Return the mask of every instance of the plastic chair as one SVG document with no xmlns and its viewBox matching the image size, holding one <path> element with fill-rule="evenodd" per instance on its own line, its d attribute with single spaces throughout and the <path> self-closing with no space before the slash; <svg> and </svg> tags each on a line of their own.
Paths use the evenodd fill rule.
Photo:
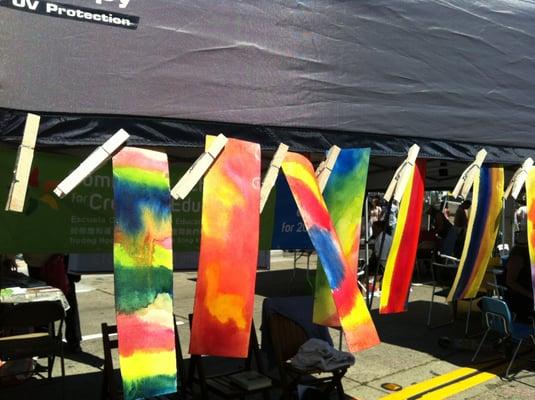
<svg viewBox="0 0 535 400">
<path fill-rule="evenodd" d="M 472 363 L 476 359 L 486 338 L 490 332 L 495 332 L 503 339 L 512 341 L 517 343 L 510 362 L 505 373 L 505 378 L 508 378 L 511 367 L 516 358 L 518 352 L 523 341 L 531 337 L 535 345 L 535 329 L 533 325 L 523 323 L 513 322 L 508 305 L 502 300 L 490 297 L 482 297 L 480 304 L 484 317 L 487 328 L 479 345 L 472 359 Z"/>
<path fill-rule="evenodd" d="M 103 377 L 102 384 L 101 399 L 119 400 L 123 398 L 122 386 L 120 380 L 120 371 L 115 371 L 113 363 L 112 352 L 113 349 L 118 349 L 118 339 L 110 337 L 117 335 L 117 325 L 109 325 L 106 323 L 102 323 L 101 326 L 103 346 L 104 358 Z M 175 338 L 175 345 L 177 361 L 177 372 L 179 380 L 182 385 L 186 382 L 185 375 L 185 369 L 178 332 L 176 326 L 176 319 L 174 316 Z M 182 398 L 174 394 L 171 394 L 163 396 L 159 396 L 160 399 L 167 399 Z"/>
<path fill-rule="evenodd" d="M 0 305 L 0 326 L 5 329 L 11 329 L 30 328 L 46 326 L 48 331 L 19 334 L 15 334 L 8 336 L 0 337 L 0 359 L 6 361 L 36 357 L 47 357 L 47 367 L 48 379 L 51 379 L 54 361 L 56 356 L 60 357 L 62 381 L 62 395 L 64 395 L 64 381 L 65 373 L 63 349 L 62 334 L 65 312 L 61 304 L 56 301 L 40 301 L 27 303 L 5 303 Z M 55 322 L 60 322 L 56 332 Z"/>
<path fill-rule="evenodd" d="M 201 391 L 201 396 L 204 400 L 210 398 L 209 393 L 214 393 L 219 397 L 228 399 L 243 398 L 261 393 L 265 400 L 271 399 L 269 393 L 274 387 L 271 379 L 266 375 L 259 349 L 255 326 L 253 321 L 250 335 L 248 355 L 245 359 L 232 359 L 192 354 L 189 363 L 187 387 L 192 391 L 192 386 L 194 381 L 198 381 Z M 233 376 L 247 371 L 254 371 L 263 376 L 269 380 L 269 384 L 260 388 L 245 389 L 234 382 Z M 216 361 L 217 371 L 212 371 L 210 367 L 214 364 L 206 361 Z M 193 314 L 189 314 L 190 329 L 191 329 L 193 318 Z M 233 361 L 234 365 L 229 365 L 228 361 Z M 256 364 L 256 368 L 253 367 L 253 360 Z"/>
<path fill-rule="evenodd" d="M 336 388 L 339 399 L 344 399 L 345 396 L 341 380 L 347 371 L 347 367 L 336 369 L 332 371 L 325 371 L 317 369 L 311 370 L 302 370 L 291 365 L 288 361 L 291 358 L 297 353 L 301 345 L 305 343 L 309 338 L 303 328 L 293 321 L 277 313 L 274 313 L 269 315 L 270 338 L 277 360 L 282 389 L 282 398 L 288 399 L 292 399 L 292 394 L 297 388 L 297 384 L 304 383 L 318 387 L 322 387 L 323 398 L 328 398 L 329 393 Z M 318 377 L 317 374 L 329 374 L 325 377 Z"/>
</svg>

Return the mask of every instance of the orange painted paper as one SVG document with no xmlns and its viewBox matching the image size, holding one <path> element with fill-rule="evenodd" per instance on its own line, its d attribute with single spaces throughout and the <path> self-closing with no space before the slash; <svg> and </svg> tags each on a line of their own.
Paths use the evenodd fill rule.
<svg viewBox="0 0 535 400">
<path fill-rule="evenodd" d="M 259 234 L 260 176 L 260 145 L 239 140 L 231 139 L 210 169 L 204 179 L 200 257 L 194 307 L 194 313 L 190 344 L 190 353 L 194 354 L 233 357 L 247 357 L 248 349 L 254 302 L 254 289 L 258 256 Z M 207 137 L 207 148 L 213 137 Z"/>
</svg>

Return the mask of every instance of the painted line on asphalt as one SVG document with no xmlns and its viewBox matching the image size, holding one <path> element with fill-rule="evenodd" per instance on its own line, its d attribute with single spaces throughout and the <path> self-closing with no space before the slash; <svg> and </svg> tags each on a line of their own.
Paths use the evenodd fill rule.
<svg viewBox="0 0 535 400">
<path fill-rule="evenodd" d="M 466 390 L 496 377 L 505 370 L 508 362 L 500 361 L 496 362 L 479 365 L 477 369 L 473 367 L 465 367 L 457 369 L 447 373 L 421 382 L 410 386 L 398 392 L 393 393 L 381 398 L 386 400 L 431 399 L 440 399 L 448 397 Z"/>
<path fill-rule="evenodd" d="M 462 380 L 448 385 L 440 389 L 436 390 L 417 398 L 419 399 L 430 399 L 432 400 L 445 399 L 454 395 L 460 393 L 497 377 L 506 370 L 506 362 L 500 366 L 494 368 L 489 371 L 484 371 Z"/>
</svg>

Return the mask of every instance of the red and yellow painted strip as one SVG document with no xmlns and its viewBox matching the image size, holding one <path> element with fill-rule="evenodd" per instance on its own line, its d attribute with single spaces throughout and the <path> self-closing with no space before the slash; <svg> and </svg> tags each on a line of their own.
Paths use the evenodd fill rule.
<svg viewBox="0 0 535 400">
<path fill-rule="evenodd" d="M 204 178 L 201 232 L 201 243 L 190 346 L 190 353 L 195 354 L 228 357 L 246 357 L 248 353 L 254 303 L 254 293 L 259 240 L 260 190 L 260 145 L 231 138 L 225 148 Z M 206 148 L 216 138 L 207 136 Z"/>
<path fill-rule="evenodd" d="M 410 288 L 417 251 L 420 228 L 422 217 L 424 188 L 426 169 L 426 161 L 421 159 L 416 162 L 409 182 L 401 200 L 399 216 L 395 230 L 393 240 L 386 264 L 382 285 L 380 303 L 380 314 L 398 313 L 406 311 L 406 305 Z"/>
</svg>

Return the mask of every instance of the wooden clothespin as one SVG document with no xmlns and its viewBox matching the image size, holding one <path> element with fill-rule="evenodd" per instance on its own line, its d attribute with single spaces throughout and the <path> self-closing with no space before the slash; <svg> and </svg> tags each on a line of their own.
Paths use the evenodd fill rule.
<svg viewBox="0 0 535 400">
<path fill-rule="evenodd" d="M 504 199 L 506 199 L 511 195 L 516 200 L 525 182 L 529 172 L 533 166 L 534 162 L 532 158 L 528 157 L 524 162 L 521 167 L 517 169 L 510 182 L 504 194 Z"/>
<path fill-rule="evenodd" d="M 35 145 L 40 122 L 40 116 L 28 112 L 23 134 L 22 142 L 19 147 L 11 185 L 5 209 L 7 211 L 22 212 L 24 207 L 25 200 L 34 153 Z"/>
<path fill-rule="evenodd" d="M 469 192 L 473 185 L 476 174 L 479 174 L 480 169 L 486 157 L 487 153 L 485 149 L 481 149 L 476 155 L 475 161 L 467 167 L 459 179 L 451 195 L 455 198 L 460 197 L 465 200 Z"/>
<path fill-rule="evenodd" d="M 320 191 L 323 192 L 324 189 L 331 174 L 337 159 L 341 150 L 338 146 L 334 145 L 328 150 L 326 158 L 324 162 L 323 160 L 318 167 L 315 174 L 316 174 L 317 179 Z"/>
<path fill-rule="evenodd" d="M 418 156 L 420 148 L 418 145 L 414 144 L 409 149 L 407 157 L 396 171 L 392 180 L 386 190 L 384 197 L 385 201 L 389 201 L 393 198 L 395 201 L 400 202 L 407 185 L 412 172 L 415 166 L 416 160 Z"/>
<path fill-rule="evenodd" d="M 277 150 L 274 155 L 262 183 L 260 198 L 261 196 L 260 205 L 260 212 L 261 214 L 266 203 L 270 193 L 272 189 L 275 184 L 279 170 L 289 148 L 289 146 L 284 144 L 285 143 L 280 143 Z"/>
<path fill-rule="evenodd" d="M 175 200 L 185 198 L 204 175 L 224 148 L 228 140 L 223 134 L 219 134 L 213 141 L 209 147 L 204 153 L 200 155 L 188 170 L 173 188 L 171 191 L 171 195 Z"/>
<path fill-rule="evenodd" d="M 128 139 L 129 135 L 125 130 L 121 129 L 95 150 L 73 171 L 64 179 L 60 182 L 54 190 L 54 192 L 59 198 L 63 198 L 68 194 L 84 179 L 90 175 L 109 159 L 118 148 Z"/>
</svg>

